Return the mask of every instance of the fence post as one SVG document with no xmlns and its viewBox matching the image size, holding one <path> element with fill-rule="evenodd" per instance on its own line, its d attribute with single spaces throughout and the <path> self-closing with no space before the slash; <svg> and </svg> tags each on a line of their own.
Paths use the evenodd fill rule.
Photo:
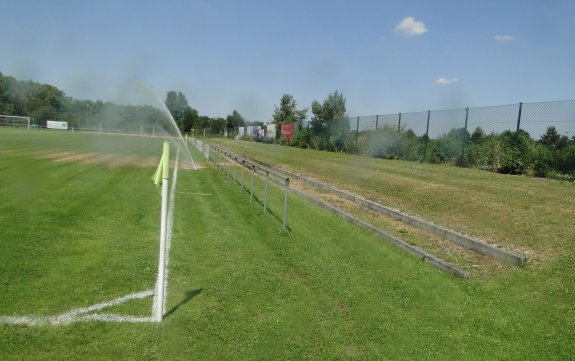
<svg viewBox="0 0 575 361">
<path fill-rule="evenodd" d="M 376 121 L 375 130 L 379 129 L 378 128 L 378 121 L 379 115 L 376 115 Z"/>
<path fill-rule="evenodd" d="M 427 117 L 426 134 L 425 132 L 426 137 L 424 151 L 424 159 L 426 162 L 428 158 L 427 155 L 427 149 L 429 141 L 429 137 L 428 132 L 429 134 L 430 113 L 430 110 L 428 110 Z"/>
<path fill-rule="evenodd" d="M 289 183 L 289 178 L 286 178 L 285 181 L 285 196 L 284 201 L 283 220 L 283 229 L 285 232 L 286 228 L 287 211 L 288 203 Z"/>
<path fill-rule="evenodd" d="M 398 118 L 398 132 L 402 131 L 401 130 L 401 117 L 402 113 L 400 111 Z"/>
<path fill-rule="evenodd" d="M 466 107 L 465 112 L 465 123 L 464 128 L 467 134 L 469 133 L 467 131 L 468 123 L 469 107 Z M 461 158 L 462 162 L 465 154 L 465 142 L 466 141 L 462 142 L 462 149 L 460 158 Z"/>
<path fill-rule="evenodd" d="M 360 117 L 358 115 L 357 119 L 356 130 L 356 150 L 358 146 L 358 141 L 359 125 L 359 121 Z"/>
<path fill-rule="evenodd" d="M 426 135 L 429 139 L 428 131 L 429 132 L 430 116 L 430 110 L 428 110 L 427 117 L 426 134 Z"/>
<path fill-rule="evenodd" d="M 522 102 L 520 102 L 519 105 L 518 116 L 517 123 L 517 127 L 516 131 L 517 133 L 520 129 L 520 124 L 522 112 Z"/>
</svg>

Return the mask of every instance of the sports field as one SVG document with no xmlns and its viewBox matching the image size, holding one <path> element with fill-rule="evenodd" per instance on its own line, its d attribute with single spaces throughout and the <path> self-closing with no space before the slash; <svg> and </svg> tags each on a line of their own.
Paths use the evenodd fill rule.
<svg viewBox="0 0 575 361">
<path fill-rule="evenodd" d="M 201 166 L 198 172 L 179 167 L 171 244 L 166 316 L 162 324 L 129 321 L 150 316 L 152 297 L 137 298 L 106 309 L 109 314 L 129 316 L 121 320 L 76 320 L 70 323 L 26 325 L 0 324 L 0 358 L 4 360 L 84 360 L 119 359 L 126 360 L 353 359 L 432 360 L 492 359 L 569 359 L 575 352 L 575 289 L 573 237 L 564 218 L 572 216 L 573 206 L 564 206 L 566 197 L 573 196 L 573 184 L 542 182 L 542 186 L 556 202 L 559 216 L 547 218 L 559 231 L 550 234 L 548 250 L 550 254 L 523 268 L 514 268 L 486 277 L 460 280 L 435 269 L 371 235 L 298 198 L 289 196 L 288 232 L 281 232 L 281 221 L 272 215 L 263 215 L 261 206 L 239 191 L 239 187 L 205 163 L 198 152 L 190 149 Z M 151 178 L 161 154 L 162 139 L 0 128 L 0 318 L 26 316 L 42 319 L 154 289 L 158 258 L 160 195 Z M 449 168 L 415 164 L 402 170 L 414 177 L 437 177 L 430 185 L 442 189 L 441 171 L 452 172 Z M 424 202 L 397 190 L 395 197 L 424 214 Z M 318 162 L 323 157 L 328 172 L 331 154 L 315 153 L 310 158 Z M 305 156 L 286 154 L 286 159 L 306 165 Z M 490 175 L 479 174 L 475 187 L 479 190 Z M 272 210 L 281 208 L 281 197 L 272 197 Z M 280 155 L 287 147 L 264 148 Z M 485 199 L 485 207 L 495 207 L 496 199 Z M 473 188 L 473 175 L 463 182 Z M 499 177 L 494 183 L 506 184 Z"/>
</svg>

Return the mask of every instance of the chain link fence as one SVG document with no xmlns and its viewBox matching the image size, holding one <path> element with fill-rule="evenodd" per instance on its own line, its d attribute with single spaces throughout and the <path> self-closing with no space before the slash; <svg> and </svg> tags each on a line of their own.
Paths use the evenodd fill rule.
<svg viewBox="0 0 575 361">
<path fill-rule="evenodd" d="M 559 134 L 564 135 L 570 138 L 575 136 L 575 100 L 513 104 L 508 105 L 427 111 L 391 114 L 350 117 L 350 129 L 359 133 L 389 127 L 394 127 L 398 129 L 411 130 L 418 136 L 426 135 L 432 139 L 448 133 L 450 130 L 463 128 L 470 132 L 479 127 L 487 134 L 492 133 L 501 133 L 507 130 L 516 131 L 521 129 L 529 133 L 533 139 L 537 140 L 545 133 L 548 127 L 554 126 Z M 309 122 L 303 126 L 309 127 Z"/>
</svg>

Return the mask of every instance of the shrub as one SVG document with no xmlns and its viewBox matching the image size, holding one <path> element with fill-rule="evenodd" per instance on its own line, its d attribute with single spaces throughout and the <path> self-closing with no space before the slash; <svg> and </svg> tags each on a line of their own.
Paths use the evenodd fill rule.
<svg viewBox="0 0 575 361">
<path fill-rule="evenodd" d="M 293 146 L 303 148 L 308 148 L 310 145 L 310 140 L 309 129 L 304 128 L 299 131 L 296 136 L 293 140 L 291 144 Z"/>
<path fill-rule="evenodd" d="M 561 149 L 556 151 L 555 164 L 557 170 L 564 174 L 573 174 L 575 171 L 575 142 L 570 142 L 570 144 Z"/>
<path fill-rule="evenodd" d="M 324 150 L 325 148 L 325 141 L 322 137 L 318 136 L 313 136 L 312 138 L 311 136 L 310 142 L 311 148 L 315 150 Z"/>
<path fill-rule="evenodd" d="M 454 165 L 465 165 L 464 148 L 469 142 L 470 136 L 466 129 L 462 128 L 457 128 L 455 129 L 451 129 L 448 134 L 444 134 L 437 139 L 429 141 L 426 152 L 426 160 L 431 163 L 448 163 Z"/>
<path fill-rule="evenodd" d="M 496 168 L 496 172 L 508 174 L 523 174 L 527 173 L 528 168 L 531 164 L 532 154 L 532 150 L 534 146 L 534 141 L 526 131 L 520 130 L 516 132 L 511 132 L 510 130 L 506 130 L 499 137 L 500 141 L 499 166 Z"/>
<path fill-rule="evenodd" d="M 396 127 L 385 125 L 384 127 L 375 131 L 369 132 L 363 145 L 371 156 L 387 159 L 401 159 L 414 160 L 418 158 L 419 141 L 415 133 L 411 130 L 406 131 L 402 130 L 398 131 Z"/>
<path fill-rule="evenodd" d="M 475 137 L 472 135 L 473 142 L 466 148 L 465 154 L 468 165 L 481 169 L 495 172 L 499 168 L 501 163 L 500 160 L 501 148 L 499 140 L 499 136 L 494 133 L 492 133 L 486 136 L 484 134 L 480 137 Z"/>
<path fill-rule="evenodd" d="M 282 136 L 279 139 L 279 140 L 278 144 L 283 145 L 290 145 L 290 141 L 286 137 Z"/>
</svg>

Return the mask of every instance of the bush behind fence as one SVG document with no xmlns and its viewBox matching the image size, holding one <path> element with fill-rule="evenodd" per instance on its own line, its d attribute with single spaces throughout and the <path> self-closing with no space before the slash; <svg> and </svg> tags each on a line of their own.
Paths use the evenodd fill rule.
<svg viewBox="0 0 575 361">
<path fill-rule="evenodd" d="M 466 108 L 353 117 L 348 118 L 356 152 L 367 153 L 375 157 L 423 161 L 433 163 L 450 163 L 456 165 L 476 167 L 501 173 L 528 174 L 575 179 L 575 100 L 549 102 L 525 103 L 497 106 Z M 303 128 L 307 128 L 311 125 L 307 122 Z"/>
</svg>

